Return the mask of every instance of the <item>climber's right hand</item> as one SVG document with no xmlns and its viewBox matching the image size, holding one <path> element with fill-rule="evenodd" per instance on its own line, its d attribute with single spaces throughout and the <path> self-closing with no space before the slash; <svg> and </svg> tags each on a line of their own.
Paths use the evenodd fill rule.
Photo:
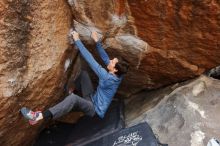
<svg viewBox="0 0 220 146">
<path fill-rule="evenodd" d="M 74 40 L 74 41 L 81 40 L 79 38 L 79 34 L 75 31 L 71 32 L 71 33 Z"/>
</svg>

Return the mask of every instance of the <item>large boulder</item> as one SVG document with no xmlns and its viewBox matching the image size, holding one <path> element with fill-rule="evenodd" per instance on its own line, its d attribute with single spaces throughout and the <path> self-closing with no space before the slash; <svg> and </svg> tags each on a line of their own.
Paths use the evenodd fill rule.
<svg viewBox="0 0 220 146">
<path fill-rule="evenodd" d="M 94 1 L 82 0 L 78 1 L 68 0 L 74 16 L 74 25 L 76 29 L 87 43 L 91 43 L 90 36 L 92 30 L 98 30 L 104 37 L 104 46 L 111 57 L 118 56 L 122 56 L 130 62 L 131 66 L 130 71 L 126 79 L 122 84 L 121 93 L 129 95 L 143 89 L 154 89 L 162 86 L 192 78 L 201 74 L 206 70 L 214 67 L 220 64 L 220 28 L 219 17 L 220 3 L 216 1 L 205 0 L 201 1 L 189 0 L 190 1 L 180 0 L 163 1 L 147 0 L 141 0 L 137 1 L 131 0 L 118 0 L 108 1 L 98 0 Z"/>
<path fill-rule="evenodd" d="M 118 56 L 122 56 L 127 59 L 130 64 L 130 70 L 121 86 L 120 93 L 126 96 L 128 96 L 143 89 L 154 89 L 159 87 L 191 78 L 199 75 L 206 70 L 219 65 L 220 61 L 219 42 L 220 38 L 219 9 L 220 5 L 218 1 L 212 1 L 208 0 L 198 1 L 193 0 L 187 1 L 179 0 L 165 1 L 145 0 L 147 1 L 119 0 L 98 0 L 94 1 L 82 0 L 51 0 L 47 1 L 39 0 L 2 0 L 0 3 L 0 56 L 0 128 L 0 145 L 27 145 L 37 133 L 39 126 L 31 127 L 27 124 L 19 114 L 19 110 L 22 106 L 26 106 L 36 109 L 45 109 L 61 100 L 63 88 L 67 78 L 71 76 L 69 73 L 71 64 L 75 64 L 73 73 L 78 70 L 79 64 L 74 62 L 77 55 L 70 47 L 67 40 L 67 34 L 72 24 L 80 34 L 82 39 L 88 48 L 94 48 L 94 43 L 90 39 L 91 30 L 97 30 L 102 37 L 104 46 L 111 57 Z"/>
<path fill-rule="evenodd" d="M 69 49 L 69 44 L 67 40 L 67 33 L 71 26 L 71 15 L 68 4 L 65 0 L 51 0 L 47 1 L 41 0 L 4 0 L 0 2 L 0 55 L 0 125 L 0 145 L 5 146 L 10 145 L 28 145 L 36 136 L 39 126 L 30 127 L 20 114 L 19 111 L 22 106 L 27 106 L 34 109 L 40 109 L 42 110 L 54 104 L 60 99 L 64 84 L 68 74 L 68 65 L 70 65 L 76 53 L 75 53 Z"/>
<path fill-rule="evenodd" d="M 176 85 L 164 88 L 156 91 L 148 92 L 143 92 L 138 95 L 135 95 L 135 97 L 127 103 L 126 114 L 126 122 L 127 126 L 131 126 L 138 123 L 146 121 L 150 124 L 153 130 L 158 136 L 161 141 L 170 145 L 168 146 L 206 146 L 209 140 L 213 137 L 220 139 L 220 127 L 219 123 L 220 119 L 219 113 L 220 115 L 220 81 L 206 76 L 202 76 L 192 81 L 188 82 L 183 85 Z"/>
</svg>

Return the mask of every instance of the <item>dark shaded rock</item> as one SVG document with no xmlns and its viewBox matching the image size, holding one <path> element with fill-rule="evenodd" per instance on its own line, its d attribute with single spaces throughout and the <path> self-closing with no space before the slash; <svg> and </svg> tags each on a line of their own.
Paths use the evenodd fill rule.
<svg viewBox="0 0 220 146">
<path fill-rule="evenodd" d="M 220 79 L 220 66 L 216 67 L 207 72 L 207 75 L 214 78 L 219 79 Z"/>
</svg>

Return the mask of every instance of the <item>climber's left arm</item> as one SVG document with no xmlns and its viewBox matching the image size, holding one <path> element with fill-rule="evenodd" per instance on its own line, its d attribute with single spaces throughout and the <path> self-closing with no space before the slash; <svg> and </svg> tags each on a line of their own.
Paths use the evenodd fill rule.
<svg viewBox="0 0 220 146">
<path fill-rule="evenodd" d="M 101 58 L 104 62 L 106 66 L 108 65 L 110 61 L 108 60 L 110 60 L 108 55 L 105 50 L 102 46 L 101 42 L 98 38 L 97 32 L 93 31 L 92 34 L 92 36 L 91 36 L 96 43 L 96 49 L 98 52 Z"/>
</svg>

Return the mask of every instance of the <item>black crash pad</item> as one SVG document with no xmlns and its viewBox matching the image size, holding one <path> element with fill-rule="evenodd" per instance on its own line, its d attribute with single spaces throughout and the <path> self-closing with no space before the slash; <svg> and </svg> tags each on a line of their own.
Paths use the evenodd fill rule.
<svg viewBox="0 0 220 146">
<path fill-rule="evenodd" d="M 104 137 L 85 146 L 159 146 L 159 142 L 153 133 L 152 129 L 151 129 L 147 123 L 141 123 L 139 124 L 129 128 L 123 129 L 119 131 Z M 163 146 L 167 146 L 169 145 L 165 145 Z"/>
<path fill-rule="evenodd" d="M 120 129 L 124 128 L 123 104 L 123 103 L 118 101 L 114 101 L 111 105 L 103 119 L 101 119 L 97 116 L 96 116 L 92 118 L 85 116 L 79 119 L 79 120 L 76 124 L 72 124 L 62 123 L 60 122 L 55 125 L 53 125 L 48 128 L 43 130 L 40 134 L 34 145 L 35 146 L 62 146 L 66 145 L 75 146 L 80 146 L 87 145 L 92 142 L 97 140 L 105 136 L 113 133 L 120 130 Z"/>
</svg>

